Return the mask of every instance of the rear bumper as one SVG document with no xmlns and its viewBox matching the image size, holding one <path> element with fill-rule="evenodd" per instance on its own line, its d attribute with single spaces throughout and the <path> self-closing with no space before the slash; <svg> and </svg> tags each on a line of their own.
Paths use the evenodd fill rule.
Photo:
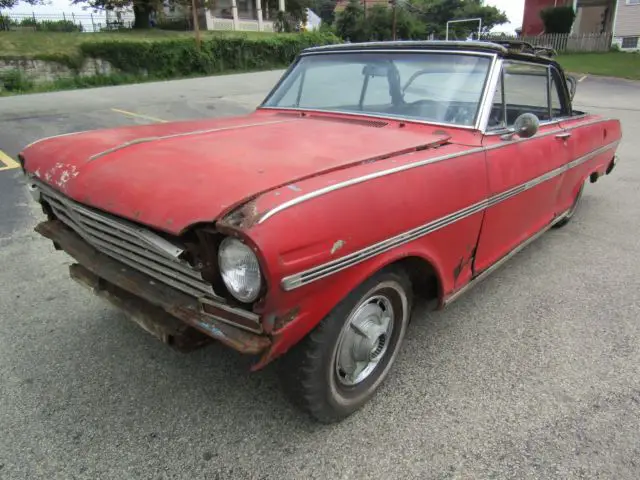
<svg viewBox="0 0 640 480">
<path fill-rule="evenodd" d="M 182 350 L 187 350 L 206 343 L 214 339 L 243 354 L 260 354 L 272 344 L 267 336 L 255 334 L 232 326 L 210 314 L 204 314 L 200 311 L 197 300 L 157 281 L 99 252 L 58 220 L 50 220 L 38 224 L 35 230 L 74 258 L 79 263 L 70 266 L 70 274 L 73 279 L 88 288 L 95 294 L 109 301 L 125 312 L 133 320 L 154 336 L 164 342 Z"/>
</svg>

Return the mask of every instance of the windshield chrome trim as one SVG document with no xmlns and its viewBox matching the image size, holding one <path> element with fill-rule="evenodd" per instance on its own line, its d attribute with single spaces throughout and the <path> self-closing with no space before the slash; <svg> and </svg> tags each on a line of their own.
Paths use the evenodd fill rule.
<svg viewBox="0 0 640 480">
<path fill-rule="evenodd" d="M 359 49 L 389 49 L 393 50 L 410 49 L 413 51 L 423 49 L 452 50 L 456 50 L 463 47 L 472 49 L 474 52 L 479 51 L 491 53 L 506 54 L 509 52 L 507 48 L 500 44 L 489 41 L 473 40 L 475 41 L 459 40 L 444 41 L 440 40 L 398 40 L 396 41 L 385 41 L 359 42 L 323 45 L 306 48 L 303 52 L 324 51 L 356 51 Z"/>
<path fill-rule="evenodd" d="M 504 61 L 496 56 L 492 64 L 485 86 L 481 103 L 479 107 L 477 121 L 475 126 L 477 130 L 483 133 L 485 132 L 487 127 L 492 108 L 494 93 L 500 78 Z"/>
<path fill-rule="evenodd" d="M 499 56 L 497 52 L 483 52 L 468 50 L 458 50 L 452 49 L 448 50 L 442 49 L 404 49 L 365 48 L 361 49 L 314 51 L 304 52 L 300 53 L 300 57 L 314 55 L 352 54 L 355 53 L 411 53 L 418 54 L 431 53 L 444 54 L 467 55 L 480 56 L 495 57 Z"/>
<path fill-rule="evenodd" d="M 362 50 L 326 51 L 313 51 L 300 54 L 257 108 L 257 110 L 277 110 L 311 112 L 330 114 L 339 114 L 404 122 L 411 123 L 469 130 L 479 130 L 480 120 L 484 103 L 487 96 L 487 87 L 495 74 L 495 66 L 499 58 L 498 53 L 486 52 L 431 49 L 360 49 Z M 352 54 L 355 53 L 398 53 L 429 54 L 449 54 L 467 56 L 478 56 L 487 57 L 492 59 L 485 77 L 483 89 L 477 104 L 473 125 L 465 125 L 453 123 L 446 123 L 417 119 L 401 116 L 392 116 L 380 114 L 316 109 L 311 108 L 266 106 L 265 104 L 290 74 L 298 63 L 299 59 L 307 56 L 343 54 Z"/>
</svg>

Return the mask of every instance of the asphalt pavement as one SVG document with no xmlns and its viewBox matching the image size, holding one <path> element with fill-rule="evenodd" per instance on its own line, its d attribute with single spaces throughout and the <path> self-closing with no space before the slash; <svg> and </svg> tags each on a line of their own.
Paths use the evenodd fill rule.
<svg viewBox="0 0 640 480">
<path fill-rule="evenodd" d="M 640 83 L 588 77 L 578 85 L 577 107 L 622 119 L 625 138 L 619 150 L 621 163 L 612 175 L 587 188 L 581 208 L 567 227 L 547 233 L 444 312 L 417 312 L 394 371 L 378 395 L 363 410 L 342 423 L 330 426 L 316 425 L 289 405 L 279 390 L 273 367 L 251 374 L 246 359 L 217 345 L 186 355 L 174 352 L 67 278 L 70 259 L 32 231 L 41 215 L 24 190 L 18 168 L 0 168 L 0 479 L 326 479 L 361 478 L 406 479 L 573 478 L 640 479 L 640 163 Z M 271 87 L 281 72 L 260 73 L 34 95 L 0 99 L 0 150 L 14 159 L 21 147 L 42 136 L 102 127 L 209 116 L 232 115 L 251 111 Z"/>
</svg>

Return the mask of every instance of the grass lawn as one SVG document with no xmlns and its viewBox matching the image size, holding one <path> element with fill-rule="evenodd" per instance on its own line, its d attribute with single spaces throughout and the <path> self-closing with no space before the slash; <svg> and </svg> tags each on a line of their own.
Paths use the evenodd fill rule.
<svg viewBox="0 0 640 480">
<path fill-rule="evenodd" d="M 606 53 L 586 53 L 564 54 L 558 56 L 557 59 L 562 66 L 569 72 L 579 74 L 586 74 L 616 77 L 636 80 L 640 80 L 640 54 L 633 53 L 613 52 Z"/>
<path fill-rule="evenodd" d="M 183 32 L 150 30 L 137 32 L 74 33 L 58 32 L 0 32 L 0 57 L 31 57 L 41 55 L 64 55 L 73 56 L 79 53 L 78 47 L 82 42 L 107 40 L 114 41 L 129 41 L 133 40 L 148 41 L 176 38 L 193 37 L 193 32 Z M 276 34 L 264 32 L 236 32 L 214 31 L 202 31 L 202 39 L 214 36 L 231 36 L 264 37 Z"/>
</svg>

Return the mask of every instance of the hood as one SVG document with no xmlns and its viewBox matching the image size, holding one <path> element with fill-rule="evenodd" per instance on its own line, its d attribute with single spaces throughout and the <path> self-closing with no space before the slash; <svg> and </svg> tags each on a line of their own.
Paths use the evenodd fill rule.
<svg viewBox="0 0 640 480">
<path fill-rule="evenodd" d="M 446 141 L 448 137 L 400 129 L 396 125 L 379 122 L 326 117 L 308 118 L 281 114 L 253 115 L 220 120 L 169 123 L 93 131 L 50 138 L 31 144 L 22 153 L 27 171 L 67 196 L 84 204 L 172 234 L 179 234 L 192 224 L 213 221 L 240 204 L 264 192 L 303 179 L 364 162 L 400 154 Z"/>
</svg>

